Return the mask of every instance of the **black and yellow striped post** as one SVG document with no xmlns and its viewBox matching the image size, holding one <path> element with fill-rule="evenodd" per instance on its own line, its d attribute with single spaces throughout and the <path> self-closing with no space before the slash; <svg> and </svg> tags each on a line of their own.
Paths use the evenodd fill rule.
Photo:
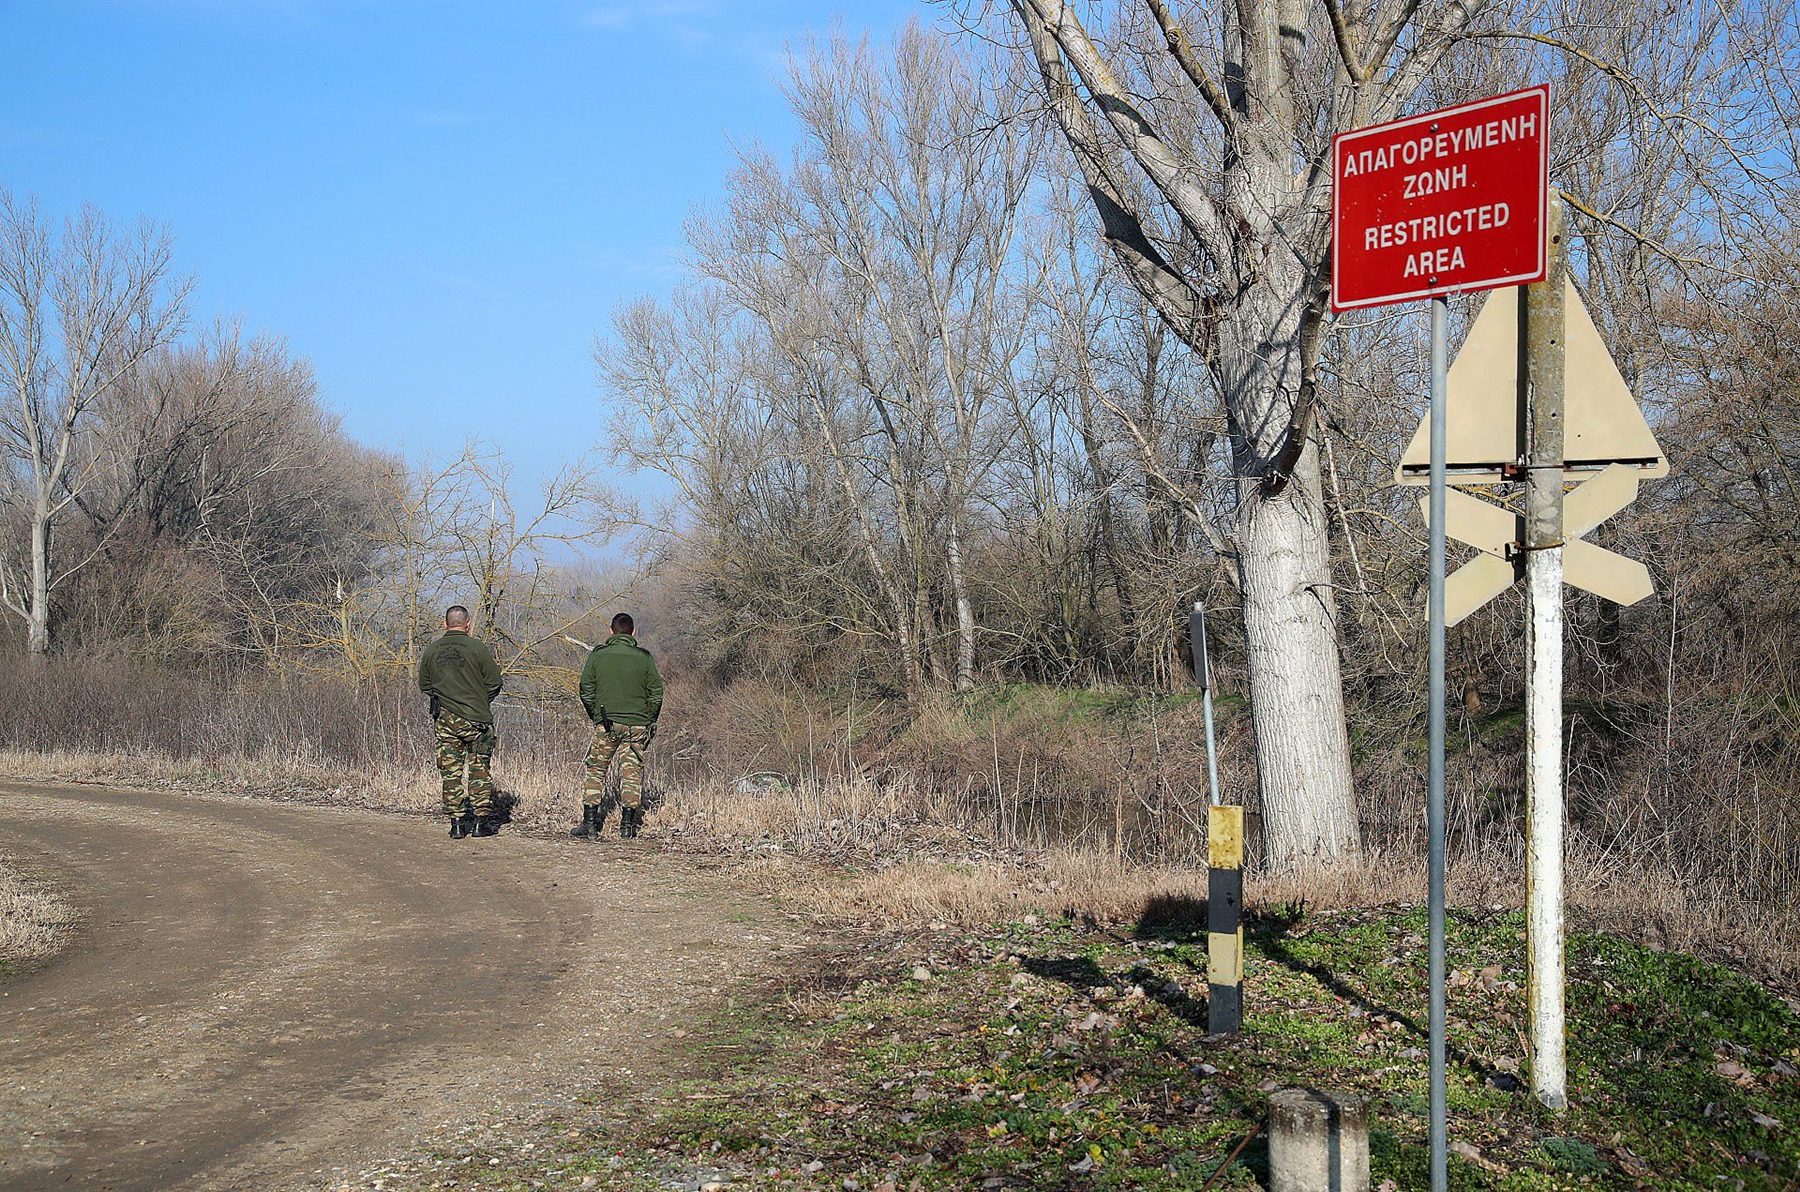
<svg viewBox="0 0 1800 1192">
<path fill-rule="evenodd" d="M 1190 614 L 1190 637 L 1195 684 L 1201 689 L 1208 765 L 1209 792 L 1208 831 L 1209 867 L 1208 927 L 1209 1030 L 1213 1033 L 1235 1033 L 1241 1028 L 1243 948 L 1241 917 L 1244 835 L 1242 806 L 1223 805 L 1218 775 L 1210 667 L 1203 604 L 1196 601 Z"/>
<path fill-rule="evenodd" d="M 1208 808 L 1209 887 L 1208 910 L 1208 1028 L 1214 1034 L 1238 1032 L 1242 1022 L 1243 930 L 1241 917 L 1243 857 L 1244 853 L 1243 807 L 1217 804 Z"/>
</svg>

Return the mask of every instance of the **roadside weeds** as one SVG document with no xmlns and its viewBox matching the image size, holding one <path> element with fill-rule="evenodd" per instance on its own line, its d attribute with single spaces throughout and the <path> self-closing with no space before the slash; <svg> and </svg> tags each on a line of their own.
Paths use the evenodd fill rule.
<svg viewBox="0 0 1800 1192">
<path fill-rule="evenodd" d="M 21 873 L 10 857 L 0 853 L 0 973 L 48 960 L 67 945 L 79 920 L 78 912 L 54 889 Z"/>
</svg>

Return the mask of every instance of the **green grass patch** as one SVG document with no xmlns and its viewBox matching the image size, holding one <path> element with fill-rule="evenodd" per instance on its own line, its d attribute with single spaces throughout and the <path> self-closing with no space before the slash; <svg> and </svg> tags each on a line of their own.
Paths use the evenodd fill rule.
<svg viewBox="0 0 1800 1192">
<path fill-rule="evenodd" d="M 733 1188 L 888 1189 L 1197 1189 L 1218 1173 L 1217 1187 L 1251 1189 L 1266 1181 L 1266 1139 L 1257 1134 L 1275 1087 L 1311 1086 L 1359 1092 L 1371 1098 L 1373 1182 L 1389 1192 L 1427 1188 L 1426 942 L 1423 912 L 1379 910 L 1256 923 L 1248 933 L 1245 1031 L 1231 1038 L 1206 1033 L 1205 935 L 1192 927 L 1126 934 L 1062 923 L 931 933 L 832 970 L 834 987 L 720 1015 L 686 1041 L 695 1077 L 640 1101 L 560 1158 L 553 1187 L 582 1171 L 605 1171 L 604 1187 L 695 1187 L 713 1177 Z M 1734 972 L 1684 956 L 1653 952 L 1605 935 L 1569 936 L 1570 1110 L 1552 1115 L 1529 1096 L 1521 917 L 1459 912 L 1449 922 L 1451 1098 L 1452 1188 L 1528 1192 L 1577 1188 L 1790 1190 L 1800 1172 L 1800 1020 L 1786 1004 Z M 510 1161 L 497 1170 L 463 1167 L 476 1186 L 528 1186 L 534 1168 Z M 1247 1135 L 1253 1139 L 1224 1172 L 1218 1168 Z"/>
</svg>

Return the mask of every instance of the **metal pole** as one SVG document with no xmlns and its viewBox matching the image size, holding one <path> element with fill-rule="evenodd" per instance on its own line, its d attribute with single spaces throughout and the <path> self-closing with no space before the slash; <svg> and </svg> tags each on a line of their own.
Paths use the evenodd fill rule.
<svg viewBox="0 0 1800 1192">
<path fill-rule="evenodd" d="M 1548 267 L 1545 281 L 1524 288 L 1528 404 L 1524 550 L 1528 598 L 1527 709 L 1527 883 L 1528 999 L 1531 1022 L 1533 1092 L 1544 1106 L 1557 1111 L 1567 1106 L 1564 997 L 1562 891 L 1563 808 L 1562 767 L 1563 560 L 1565 293 L 1566 252 L 1564 206 L 1557 198 L 1548 211 Z"/>
<path fill-rule="evenodd" d="M 1208 764 L 1210 806 L 1221 806 L 1220 788 L 1216 758 L 1216 743 L 1210 677 L 1210 662 L 1206 638 L 1203 603 L 1195 602 L 1190 618 L 1190 634 L 1193 653 L 1195 682 L 1202 688 L 1203 714 Z"/>
<path fill-rule="evenodd" d="M 1446 1005 L 1445 984 L 1445 580 L 1446 534 L 1445 529 L 1448 299 L 1441 294 L 1431 298 L 1431 382 L 1429 508 L 1429 681 L 1428 843 L 1429 928 L 1429 1103 L 1430 1175 L 1432 1192 L 1447 1191 Z"/>
<path fill-rule="evenodd" d="M 1190 635 L 1195 682 L 1202 689 L 1210 788 L 1208 819 L 1209 887 L 1208 902 L 1208 1030 L 1214 1034 L 1236 1034 L 1242 1027 L 1243 928 L 1241 916 L 1244 840 L 1243 807 L 1222 805 L 1218 780 L 1210 676 L 1203 603 L 1195 602 L 1190 617 Z"/>
</svg>

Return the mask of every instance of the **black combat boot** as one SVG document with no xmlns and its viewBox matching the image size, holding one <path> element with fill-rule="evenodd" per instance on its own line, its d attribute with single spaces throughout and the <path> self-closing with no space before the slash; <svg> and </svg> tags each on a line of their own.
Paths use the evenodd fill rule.
<svg viewBox="0 0 1800 1192">
<path fill-rule="evenodd" d="M 642 807 L 622 807 L 620 818 L 620 834 L 622 838 L 630 839 L 638 836 L 642 818 Z"/>
<path fill-rule="evenodd" d="M 470 835 L 474 826 L 474 819 L 466 815 L 452 815 L 450 819 L 450 825 L 449 834 L 452 839 L 460 840 Z"/>
<path fill-rule="evenodd" d="M 489 837 L 499 834 L 499 825 L 494 816 L 487 815 L 477 817 L 474 822 L 473 835 L 477 837 Z"/>
<path fill-rule="evenodd" d="M 579 838 L 592 838 L 598 836 L 601 828 L 600 819 L 601 808 L 597 805 L 583 805 L 583 816 L 581 824 L 570 830 L 570 835 Z"/>
</svg>

